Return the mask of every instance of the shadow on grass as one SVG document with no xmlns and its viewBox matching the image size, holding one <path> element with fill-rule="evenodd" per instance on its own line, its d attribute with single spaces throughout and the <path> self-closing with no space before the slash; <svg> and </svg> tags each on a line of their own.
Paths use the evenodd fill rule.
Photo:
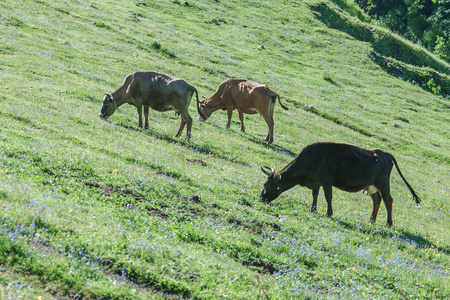
<svg viewBox="0 0 450 300">
<path fill-rule="evenodd" d="M 295 153 L 288 149 L 273 143 L 269 144 L 261 138 L 258 138 L 247 133 L 242 133 L 241 136 L 251 142 L 265 147 L 284 154 L 288 156 L 293 157 L 297 156 L 298 153 Z M 208 123 L 212 126 L 219 129 L 223 129 L 224 127 L 218 125 L 213 123 Z M 233 132 L 233 134 L 238 135 L 242 132 L 240 131 L 236 131 L 233 129 L 226 129 L 229 131 Z M 237 124 L 240 126 L 240 122 L 234 122 Z"/>
<path fill-rule="evenodd" d="M 404 244 L 406 243 L 410 245 L 425 249 L 433 248 L 441 252 L 446 254 L 450 254 L 450 248 L 446 247 L 440 246 L 432 242 L 428 239 L 419 234 L 412 233 L 406 230 L 402 229 L 397 229 L 400 233 L 400 234 L 381 229 L 373 224 L 368 223 L 367 225 L 372 225 L 359 227 L 354 225 L 349 222 L 345 221 L 335 218 L 331 218 L 334 222 L 339 224 L 343 228 L 356 231 L 355 230 L 368 235 L 377 236 L 384 239 L 388 239 L 394 241 L 400 242 Z"/>
<path fill-rule="evenodd" d="M 116 127 L 117 126 L 124 128 L 128 130 L 139 132 L 145 135 L 153 137 L 159 140 L 167 142 L 172 144 L 176 144 L 189 149 L 192 151 L 198 152 L 202 154 L 208 155 L 212 155 L 221 159 L 235 163 L 245 166 L 250 166 L 246 162 L 218 153 L 213 150 L 207 146 L 199 146 L 194 144 L 190 141 L 186 141 L 183 137 L 178 138 L 176 137 L 163 134 L 151 128 L 145 129 L 137 128 L 126 125 L 116 123 Z"/>
<path fill-rule="evenodd" d="M 315 107 L 307 105 L 303 105 L 301 108 L 306 111 L 314 114 L 329 121 L 333 122 L 339 126 L 343 126 L 355 132 L 363 135 L 369 137 L 375 137 L 375 135 L 369 132 L 364 129 L 357 126 L 341 120 L 337 117 L 326 113 L 318 111 Z M 388 141 L 386 138 L 382 137 L 377 137 L 381 140 L 384 141 Z"/>
<path fill-rule="evenodd" d="M 295 153 L 288 149 L 278 145 L 274 143 L 269 144 L 262 139 L 259 139 L 255 137 L 248 134 L 244 134 L 246 135 L 244 137 L 248 140 L 256 144 L 263 146 L 267 148 L 281 153 L 291 157 L 295 157 L 299 154 L 297 153 Z"/>
</svg>

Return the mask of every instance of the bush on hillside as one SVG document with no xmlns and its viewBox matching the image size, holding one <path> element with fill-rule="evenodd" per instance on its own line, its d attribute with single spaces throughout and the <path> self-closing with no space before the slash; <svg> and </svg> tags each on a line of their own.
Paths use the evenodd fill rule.
<svg viewBox="0 0 450 300">
<path fill-rule="evenodd" d="M 450 97 L 450 77 L 447 75 L 450 70 L 449 65 L 431 54 L 424 49 L 387 30 L 374 26 L 369 25 L 340 11 L 337 7 L 333 8 L 324 3 L 310 7 L 316 12 L 316 17 L 327 26 L 344 32 L 359 40 L 371 43 L 374 50 L 371 54 L 373 60 L 389 73 L 399 78 L 414 82 L 426 90 L 438 95 Z"/>
</svg>

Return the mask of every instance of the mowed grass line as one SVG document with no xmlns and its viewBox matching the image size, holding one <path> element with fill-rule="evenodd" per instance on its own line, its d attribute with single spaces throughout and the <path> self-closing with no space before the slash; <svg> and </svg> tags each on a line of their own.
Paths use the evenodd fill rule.
<svg viewBox="0 0 450 300">
<path fill-rule="evenodd" d="M 221 1 L 171 2 L 98 1 L 94 3 L 42 1 L 5 2 L 1 3 L 0 91 L 0 152 L 2 265 L 0 280 L 2 297 L 109 298 L 173 298 L 182 296 L 203 299 L 229 298 L 242 299 L 308 297 L 312 298 L 371 297 L 444 298 L 448 296 L 449 237 L 448 220 L 448 99 L 430 94 L 420 87 L 387 74 L 371 57 L 371 46 L 342 31 L 327 28 L 308 7 L 312 2 Z M 394 228 L 383 228 L 386 217 L 383 205 L 376 225 L 367 224 L 371 209 L 371 198 L 334 190 L 335 217 L 324 218 L 325 202 L 321 192 L 318 214 L 308 213 L 312 195 L 306 188 L 294 188 L 266 207 L 257 200 L 265 175 L 258 169 L 264 164 L 281 170 L 304 146 L 312 142 L 331 140 L 386 150 L 395 155 L 406 178 L 424 200 L 419 207 L 412 202 L 409 192 L 394 170 L 391 181 L 394 204 Z M 138 70 L 154 70 L 185 79 L 198 88 L 201 96 L 209 97 L 227 77 L 243 77 L 265 83 L 280 94 L 289 111 L 275 107 L 275 144 L 268 146 L 262 142 L 268 127 L 258 115 L 245 115 L 247 133 L 240 133 L 236 114 L 229 130 L 225 130 L 226 113 L 218 111 L 205 123 L 194 121 L 191 142 L 173 138 L 180 118 L 170 113 L 151 112 L 150 130 L 137 129 L 136 108 L 124 105 L 106 122 L 98 118 L 103 93 L 116 90 L 127 74 Z M 191 102 L 190 113 L 195 119 L 196 109 Z"/>
</svg>

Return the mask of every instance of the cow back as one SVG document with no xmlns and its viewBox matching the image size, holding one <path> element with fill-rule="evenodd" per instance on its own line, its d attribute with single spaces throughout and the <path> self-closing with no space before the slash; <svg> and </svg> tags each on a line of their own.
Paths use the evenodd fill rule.
<svg viewBox="0 0 450 300">
<path fill-rule="evenodd" d="M 128 92 L 134 99 L 141 99 L 143 105 L 149 106 L 153 109 L 159 111 L 165 111 L 173 109 L 177 110 L 177 111 L 189 104 L 190 101 L 195 88 L 187 83 L 183 80 L 178 78 L 173 78 L 165 74 L 154 72 L 136 72 L 133 79 L 128 88 Z"/>
</svg>

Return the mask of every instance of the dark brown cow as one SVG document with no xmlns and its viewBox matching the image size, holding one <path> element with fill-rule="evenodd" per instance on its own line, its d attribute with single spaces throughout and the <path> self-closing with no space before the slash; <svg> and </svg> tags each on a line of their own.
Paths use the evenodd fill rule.
<svg viewBox="0 0 450 300">
<path fill-rule="evenodd" d="M 195 91 L 197 102 L 197 109 L 200 115 L 198 93 L 195 87 L 185 82 L 184 80 L 170 77 L 164 74 L 153 72 L 136 72 L 126 76 L 122 85 L 115 92 L 106 94 L 103 100 L 100 117 L 106 119 L 111 116 L 118 107 L 125 103 L 131 104 L 137 108 L 139 117 L 139 127 L 142 127 L 142 107 L 144 107 L 145 124 L 145 128 L 149 127 L 148 115 L 149 113 L 149 107 L 157 111 L 164 112 L 164 111 L 173 110 L 181 115 L 181 123 L 176 136 L 180 136 L 187 123 L 187 134 L 186 139 L 189 140 L 191 135 L 192 119 L 188 112 L 188 108 L 192 97 Z"/>
<path fill-rule="evenodd" d="M 387 210 L 387 226 L 392 226 L 392 207 L 393 199 L 390 194 L 390 174 L 394 164 L 398 172 L 411 192 L 416 203 L 420 203 L 421 200 L 403 176 L 393 155 L 385 151 L 361 148 L 353 145 L 338 143 L 316 143 L 306 146 L 294 160 L 278 173 L 267 167 L 261 168 L 268 177 L 260 196 L 260 201 L 269 202 L 275 199 L 283 192 L 297 185 L 304 186 L 312 190 L 313 200 L 310 211 L 315 211 L 317 207 L 317 200 L 320 186 L 323 187 L 327 204 L 327 216 L 331 216 L 333 212 L 332 207 L 332 186 L 348 192 L 356 192 L 361 191 L 366 192 L 371 196 L 373 203 L 373 209 L 370 221 L 375 222 L 382 198 Z"/>
<path fill-rule="evenodd" d="M 273 142 L 273 135 L 274 127 L 273 114 L 275 103 L 277 98 L 282 108 L 288 111 L 288 108 L 281 103 L 279 95 L 267 87 L 267 85 L 263 85 L 244 79 L 228 79 L 220 84 L 216 92 L 208 99 L 201 101 L 200 110 L 205 116 L 200 116 L 200 120 L 205 120 L 215 111 L 219 109 L 227 110 L 228 120 L 226 128 L 229 128 L 233 110 L 237 108 L 241 125 L 241 131 L 245 132 L 243 114 L 255 114 L 259 112 L 264 118 L 269 128 L 265 141 L 269 143 Z"/>
</svg>

